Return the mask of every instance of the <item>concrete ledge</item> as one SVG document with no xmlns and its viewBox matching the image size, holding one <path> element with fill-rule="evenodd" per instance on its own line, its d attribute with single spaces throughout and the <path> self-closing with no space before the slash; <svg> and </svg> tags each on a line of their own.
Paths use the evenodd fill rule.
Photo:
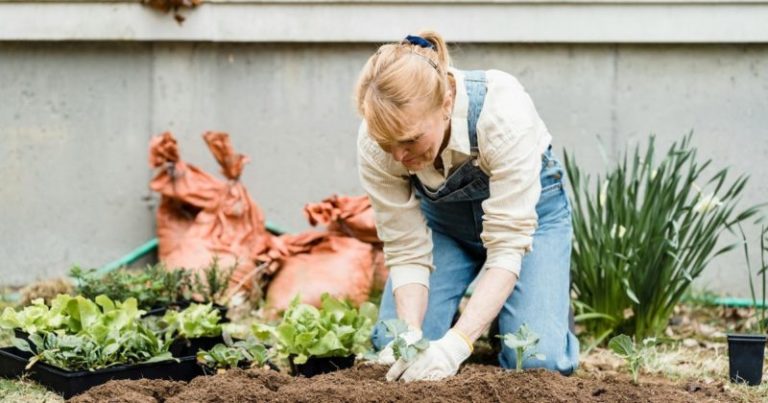
<svg viewBox="0 0 768 403">
<path fill-rule="evenodd" d="M 768 43 L 768 1 L 717 2 L 713 1 L 569 1 L 420 1 L 407 3 L 394 1 L 280 1 L 236 0 L 208 2 L 195 9 L 180 12 L 188 19 L 180 26 L 172 17 L 134 2 L 116 1 L 25 2 L 0 0 L 0 41 L 190 41 L 237 42 L 387 42 L 424 27 L 438 29 L 451 42 L 516 43 Z"/>
</svg>

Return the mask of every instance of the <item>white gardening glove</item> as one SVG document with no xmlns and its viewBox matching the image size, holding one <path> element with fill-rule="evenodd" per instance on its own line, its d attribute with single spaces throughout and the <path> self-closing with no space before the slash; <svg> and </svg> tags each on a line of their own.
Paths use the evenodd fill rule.
<svg viewBox="0 0 768 403">
<path fill-rule="evenodd" d="M 386 376 L 388 381 L 401 380 L 407 382 L 419 380 L 439 380 L 456 374 L 461 363 L 471 355 L 472 347 L 468 338 L 452 328 L 440 339 L 430 343 L 429 347 L 420 353 L 410 362 L 400 359 L 391 367 Z"/>
<path fill-rule="evenodd" d="M 386 365 L 391 365 L 395 363 L 395 359 L 392 346 L 394 340 L 388 343 L 385 348 L 380 351 L 376 360 L 376 363 Z M 409 344 L 415 343 L 420 340 L 424 336 L 421 330 L 414 327 L 409 326 L 409 330 L 405 332 L 400 335 Z"/>
</svg>

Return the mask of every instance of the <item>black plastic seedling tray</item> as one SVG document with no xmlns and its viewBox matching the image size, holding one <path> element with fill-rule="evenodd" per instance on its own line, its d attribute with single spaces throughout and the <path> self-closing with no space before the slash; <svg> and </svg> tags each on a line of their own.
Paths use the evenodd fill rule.
<svg viewBox="0 0 768 403">
<path fill-rule="evenodd" d="M 195 357 L 181 357 L 178 362 L 174 360 L 145 364 L 124 365 L 93 371 L 67 371 L 38 361 L 30 370 L 23 370 L 32 354 L 27 353 L 12 347 L 0 348 L 0 377 L 14 378 L 27 373 L 29 378 L 62 395 L 65 399 L 69 398 L 110 380 L 123 379 L 162 379 L 188 381 L 203 374 L 202 368 L 196 363 Z"/>
<path fill-rule="evenodd" d="M 22 339 L 28 342 L 29 342 L 29 335 L 28 333 L 18 329 L 14 329 L 14 336 L 17 338 Z"/>
<path fill-rule="evenodd" d="M 224 344 L 223 336 L 215 336 L 213 337 L 205 337 L 189 339 L 178 339 L 173 342 L 169 348 L 169 350 L 174 357 L 196 356 L 198 350 L 209 350 L 219 343 Z"/>
</svg>

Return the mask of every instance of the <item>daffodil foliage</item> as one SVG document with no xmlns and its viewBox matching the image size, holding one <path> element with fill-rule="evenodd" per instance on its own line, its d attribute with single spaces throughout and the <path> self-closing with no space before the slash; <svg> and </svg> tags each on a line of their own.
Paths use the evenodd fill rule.
<svg viewBox="0 0 768 403">
<path fill-rule="evenodd" d="M 578 314 L 576 318 L 599 343 L 612 334 L 626 333 L 638 340 L 662 334 L 676 305 L 693 282 L 714 258 L 733 249 L 739 241 L 730 234 L 728 239 L 721 236 L 726 232 L 733 232 L 734 226 L 756 216 L 761 205 L 737 210 L 737 205 L 747 183 L 745 175 L 729 181 L 728 168 L 716 169 L 711 159 L 701 163 L 692 144 L 692 134 L 672 144 L 659 161 L 656 157 L 653 136 L 643 152 L 638 145 L 632 154 L 626 152 L 617 164 L 611 167 L 592 184 L 570 155 L 565 155 L 566 168 L 572 187 L 574 240 L 572 254 L 572 280 Z"/>
</svg>

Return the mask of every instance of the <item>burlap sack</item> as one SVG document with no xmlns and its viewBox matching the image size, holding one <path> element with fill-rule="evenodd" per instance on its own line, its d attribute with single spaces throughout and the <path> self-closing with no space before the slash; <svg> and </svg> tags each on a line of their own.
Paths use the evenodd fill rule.
<svg viewBox="0 0 768 403">
<path fill-rule="evenodd" d="M 252 272 L 255 266 L 255 258 L 263 253 L 266 248 L 269 235 L 264 226 L 264 220 L 261 210 L 251 198 L 239 179 L 248 158 L 234 152 L 226 132 L 206 132 L 203 137 L 220 166 L 226 181 L 219 180 L 196 167 L 180 160 L 177 142 L 169 131 L 152 139 L 150 145 L 149 160 L 156 173 L 150 184 L 151 189 L 161 194 L 161 200 L 157 212 L 157 230 L 159 245 L 159 258 L 169 268 L 183 267 L 190 270 L 199 271 L 210 266 L 214 258 L 218 259 L 219 267 L 228 268 L 237 265 L 236 271 Z"/>
</svg>

